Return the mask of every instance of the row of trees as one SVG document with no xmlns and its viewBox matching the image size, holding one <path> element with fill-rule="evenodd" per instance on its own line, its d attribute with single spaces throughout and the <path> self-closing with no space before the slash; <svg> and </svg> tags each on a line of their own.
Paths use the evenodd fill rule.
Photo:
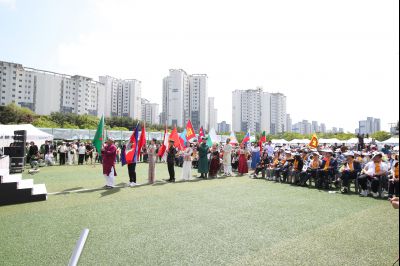
<svg viewBox="0 0 400 266">
<path fill-rule="evenodd" d="M 41 116 L 36 114 L 29 109 L 20 107 L 14 104 L 12 104 L 5 106 L 0 106 L 0 124 L 32 124 L 37 127 L 44 128 L 87 129 L 96 130 L 100 119 L 95 116 L 58 113 L 53 113 L 48 116 Z M 106 126 L 108 130 L 131 131 L 140 121 L 127 117 L 113 117 L 111 118 L 106 118 Z M 296 133 L 283 133 L 276 135 L 271 135 L 267 136 L 267 139 L 284 139 L 288 141 L 296 139 L 311 139 L 312 135 L 304 135 Z M 323 134 L 317 134 L 319 138 L 329 139 L 334 138 L 345 141 L 357 137 L 353 134 L 347 133 L 332 134 L 334 133 Z M 372 135 L 373 138 L 379 141 L 384 141 L 390 138 L 392 136 L 387 132 L 381 131 Z M 147 131 L 164 131 L 164 126 L 162 125 L 146 125 Z M 242 132 L 237 134 L 238 140 L 242 140 L 246 134 Z M 256 135 L 257 141 L 260 137 L 260 134 Z M 179 133 L 184 129 L 178 128 Z M 231 133 L 227 132 L 223 135 L 228 135 Z"/>
</svg>

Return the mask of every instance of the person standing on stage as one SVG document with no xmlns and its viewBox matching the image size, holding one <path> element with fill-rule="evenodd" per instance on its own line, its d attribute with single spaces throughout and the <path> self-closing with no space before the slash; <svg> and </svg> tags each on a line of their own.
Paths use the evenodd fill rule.
<svg viewBox="0 0 400 266">
<path fill-rule="evenodd" d="M 106 144 L 101 151 L 102 156 L 103 160 L 102 159 L 103 169 L 103 173 L 106 179 L 106 184 L 105 188 L 110 189 L 114 188 L 115 176 L 117 176 L 117 174 L 115 168 L 116 157 L 117 153 L 117 149 L 115 145 L 114 144 L 114 140 L 110 138 L 111 139 L 108 139 Z"/>
<path fill-rule="evenodd" d="M 227 139 L 225 147 L 223 149 L 223 156 L 224 174 L 226 176 L 232 176 L 232 154 L 233 148 L 231 144 L 230 145 L 231 140 L 229 139 Z"/>
<path fill-rule="evenodd" d="M 154 184 L 156 179 L 156 169 L 157 153 L 157 149 L 156 144 L 157 140 L 155 139 L 153 139 L 148 149 L 148 157 L 149 169 L 148 176 L 149 184 Z"/>
<path fill-rule="evenodd" d="M 199 162 L 198 171 L 201 175 L 200 178 L 206 179 L 208 178 L 209 168 L 209 164 L 208 155 L 210 148 L 207 144 L 208 139 L 204 137 L 202 139 L 202 143 L 199 147 L 198 149 L 199 155 Z"/>
<path fill-rule="evenodd" d="M 172 140 L 170 140 L 169 143 L 169 148 L 167 151 L 167 160 L 168 170 L 170 178 L 170 179 L 165 181 L 173 183 L 175 182 L 175 170 L 174 168 L 175 164 L 175 160 L 177 152 L 176 148 L 175 147 L 175 142 Z"/>
</svg>

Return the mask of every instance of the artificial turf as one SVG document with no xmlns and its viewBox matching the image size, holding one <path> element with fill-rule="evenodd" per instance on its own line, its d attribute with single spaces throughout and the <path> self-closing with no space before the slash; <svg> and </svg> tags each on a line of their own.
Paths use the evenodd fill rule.
<svg viewBox="0 0 400 266">
<path fill-rule="evenodd" d="M 36 183 L 46 183 L 49 192 L 65 192 L 57 195 L 50 195 L 47 202 L 0 207 L 0 265 L 66 265 L 81 231 L 85 228 L 90 228 L 90 234 L 79 265 L 392 265 L 398 257 L 399 235 L 399 212 L 392 209 L 387 201 L 349 195 L 331 194 L 327 192 L 241 177 L 171 184 L 158 183 L 154 185 L 110 190 L 95 189 L 105 185 L 100 166 L 67 166 L 46 168 L 34 177 Z M 128 180 L 126 168 L 117 167 L 117 184 L 125 184 Z M 146 183 L 147 165 L 138 165 L 139 183 Z M 158 179 L 167 178 L 166 165 L 158 165 Z M 71 193 L 67 191 L 93 188 L 92 190 Z"/>
</svg>

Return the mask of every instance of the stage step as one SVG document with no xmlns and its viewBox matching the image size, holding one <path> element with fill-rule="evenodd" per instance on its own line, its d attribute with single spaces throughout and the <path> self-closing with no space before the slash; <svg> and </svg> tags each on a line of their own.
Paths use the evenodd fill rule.
<svg viewBox="0 0 400 266">
<path fill-rule="evenodd" d="M 46 184 L 36 184 L 38 185 L 34 185 L 32 191 L 32 195 L 43 195 L 43 194 L 47 195 L 47 189 L 45 185 Z"/>
<path fill-rule="evenodd" d="M 45 185 L 41 184 L 35 185 L 33 179 L 23 179 L 21 174 L 10 175 L 8 169 L 0 169 L 0 206 L 7 205 L 25 203 L 41 201 L 47 201 L 47 190 Z"/>
</svg>

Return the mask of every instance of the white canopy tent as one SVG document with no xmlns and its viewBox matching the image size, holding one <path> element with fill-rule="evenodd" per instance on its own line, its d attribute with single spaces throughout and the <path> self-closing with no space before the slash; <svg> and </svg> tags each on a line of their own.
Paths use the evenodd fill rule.
<svg viewBox="0 0 400 266">
<path fill-rule="evenodd" d="M 289 142 L 283 139 L 279 139 L 277 140 L 272 140 L 271 142 L 274 144 L 288 144 Z"/>
<path fill-rule="evenodd" d="M 346 141 L 335 139 L 337 138 L 332 138 L 334 139 L 320 139 L 319 142 L 321 144 L 339 144 L 346 143 Z"/>
<path fill-rule="evenodd" d="M 30 124 L 24 124 L 22 125 L 0 125 L 0 147 L 8 147 L 13 141 L 14 131 L 25 130 L 27 131 L 27 142 L 35 142 L 36 145 L 40 146 L 45 143 L 46 140 L 53 140 L 53 135 L 46 133 L 42 131 Z"/>
<path fill-rule="evenodd" d="M 306 139 L 295 139 L 289 142 L 291 144 L 309 144 L 310 142 L 310 140 Z"/>
<path fill-rule="evenodd" d="M 387 140 L 382 142 L 382 144 L 393 145 L 397 145 L 398 147 L 399 143 L 399 138 L 395 138 L 393 137 Z"/>
</svg>

